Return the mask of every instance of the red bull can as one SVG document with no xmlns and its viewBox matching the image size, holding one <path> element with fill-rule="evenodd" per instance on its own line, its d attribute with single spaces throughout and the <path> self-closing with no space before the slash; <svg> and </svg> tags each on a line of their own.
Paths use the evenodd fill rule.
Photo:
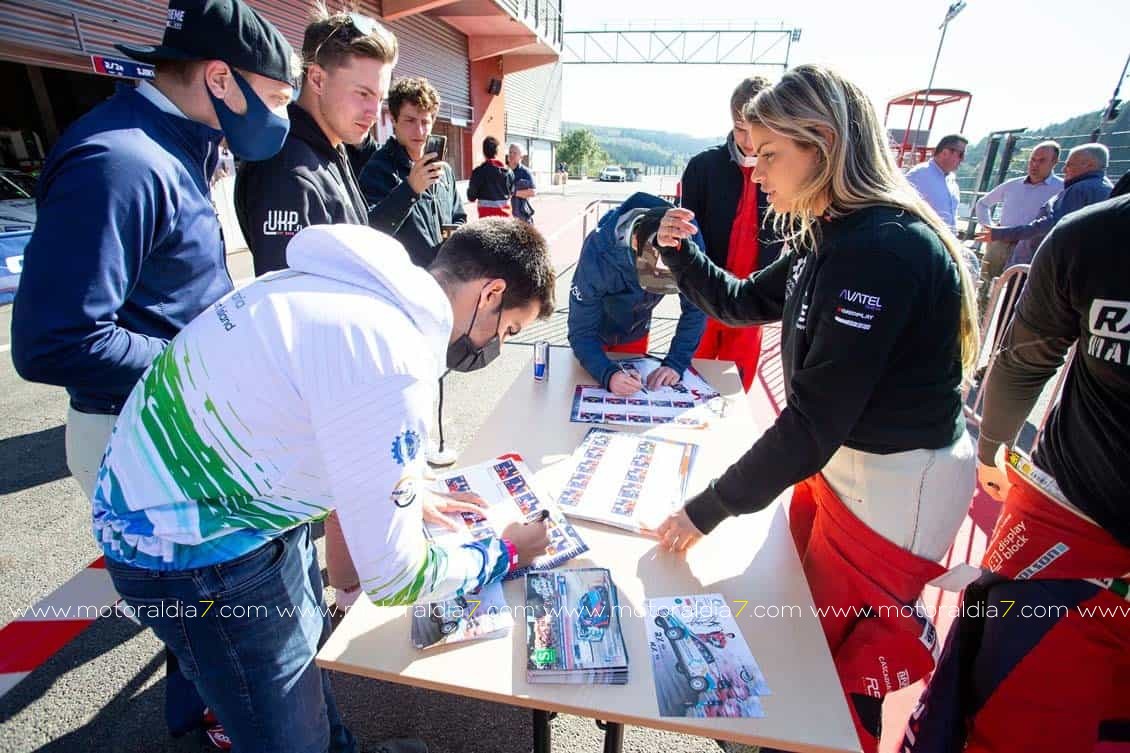
<svg viewBox="0 0 1130 753">
<path fill-rule="evenodd" d="M 537 341 L 534 345 L 533 376 L 535 381 L 542 382 L 546 381 L 548 377 L 549 361 L 549 345 L 548 341 Z"/>
</svg>

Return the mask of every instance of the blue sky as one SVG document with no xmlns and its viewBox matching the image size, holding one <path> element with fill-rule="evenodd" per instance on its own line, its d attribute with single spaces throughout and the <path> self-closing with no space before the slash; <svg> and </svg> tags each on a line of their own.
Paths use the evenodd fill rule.
<svg viewBox="0 0 1130 753">
<path fill-rule="evenodd" d="M 975 139 L 997 129 L 1042 126 L 1103 105 L 1111 94 L 1130 49 L 1130 2 L 1111 0 L 968 0 L 968 7 L 949 25 L 934 86 L 969 90 L 974 94 L 965 133 Z M 741 4 L 725 0 L 564 0 L 565 30 L 582 30 L 628 22 L 709 24 L 714 20 L 776 22 L 802 29 L 802 39 L 791 47 L 791 65 L 809 62 L 832 65 L 864 87 L 882 116 L 886 101 L 894 95 L 926 86 L 949 0 L 822 0 L 790 0 L 785 3 Z M 775 78 L 780 69 L 754 69 L 742 66 L 566 65 L 564 74 L 563 119 L 570 121 L 681 132 L 699 136 L 717 135 L 729 129 L 728 96 L 740 78 L 755 72 Z M 939 112 L 934 134 L 960 127 L 960 112 L 953 106 Z M 1130 79 L 1123 83 L 1122 98 L 1130 101 Z"/>
</svg>

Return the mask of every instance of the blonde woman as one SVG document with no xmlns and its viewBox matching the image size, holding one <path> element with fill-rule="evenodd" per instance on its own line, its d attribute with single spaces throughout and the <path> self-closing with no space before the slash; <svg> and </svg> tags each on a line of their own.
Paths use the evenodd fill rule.
<svg viewBox="0 0 1130 753">
<path fill-rule="evenodd" d="M 769 218 L 789 239 L 792 252 L 747 279 L 736 279 L 712 263 L 688 238 L 693 234 L 692 213 L 679 209 L 653 215 L 636 229 L 635 243 L 653 242 L 678 279 L 680 289 L 708 314 L 732 326 L 781 321 L 787 404 L 777 420 L 734 465 L 657 529 L 663 545 L 675 551 L 686 549 L 728 517 L 759 511 L 795 484 L 790 520 L 817 607 L 834 606 L 822 620 L 865 751 L 876 749 L 882 696 L 921 677 L 934 665 L 933 628 L 912 608 L 924 584 L 943 571 L 937 562 L 947 550 L 968 507 L 974 487 L 975 457 L 962 415 L 959 385 L 977 350 L 976 298 L 956 239 L 894 166 L 872 105 L 860 89 L 830 69 L 800 65 L 745 106 L 758 161 L 752 175 L 772 203 Z"/>
</svg>

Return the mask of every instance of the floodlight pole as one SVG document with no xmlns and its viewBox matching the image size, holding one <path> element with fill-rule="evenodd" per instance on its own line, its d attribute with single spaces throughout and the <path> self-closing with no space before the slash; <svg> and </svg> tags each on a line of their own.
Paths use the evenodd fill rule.
<svg viewBox="0 0 1130 753">
<path fill-rule="evenodd" d="M 1121 102 L 1119 95 L 1122 82 L 1126 78 L 1128 69 L 1130 71 L 1130 55 L 1128 55 L 1126 62 L 1117 83 L 1113 93 L 1105 108 L 1100 111 L 1099 120 L 1098 124 L 1092 134 L 1092 141 L 1099 142 L 1101 138 L 1101 132 L 1103 125 L 1107 122 L 1108 118 L 1112 121 L 1117 118 L 1118 108 Z"/>
<path fill-rule="evenodd" d="M 916 130 L 915 141 L 921 132 L 921 127 L 936 71 L 949 22 L 959 14 L 966 6 L 965 0 L 958 0 L 949 6 L 945 17 L 940 27 L 941 34 L 935 58 L 923 100 L 923 105 Z M 924 148 L 928 147 L 927 143 Z"/>
</svg>

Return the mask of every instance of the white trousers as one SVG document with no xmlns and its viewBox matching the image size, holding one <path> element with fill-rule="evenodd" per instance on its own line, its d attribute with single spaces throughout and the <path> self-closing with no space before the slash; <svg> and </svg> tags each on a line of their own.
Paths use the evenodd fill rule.
<svg viewBox="0 0 1130 753">
<path fill-rule="evenodd" d="M 88 500 L 92 497 L 99 468 L 117 418 L 115 415 L 93 414 L 84 413 L 68 408 L 65 442 L 67 466 Z"/>
<path fill-rule="evenodd" d="M 973 444 L 967 433 L 951 446 L 935 450 L 922 449 L 884 455 L 868 453 L 841 446 L 821 472 L 844 503 L 858 518 L 883 537 L 918 556 L 936 561 L 942 558 L 950 546 L 969 508 L 976 483 L 976 458 Z"/>
</svg>

